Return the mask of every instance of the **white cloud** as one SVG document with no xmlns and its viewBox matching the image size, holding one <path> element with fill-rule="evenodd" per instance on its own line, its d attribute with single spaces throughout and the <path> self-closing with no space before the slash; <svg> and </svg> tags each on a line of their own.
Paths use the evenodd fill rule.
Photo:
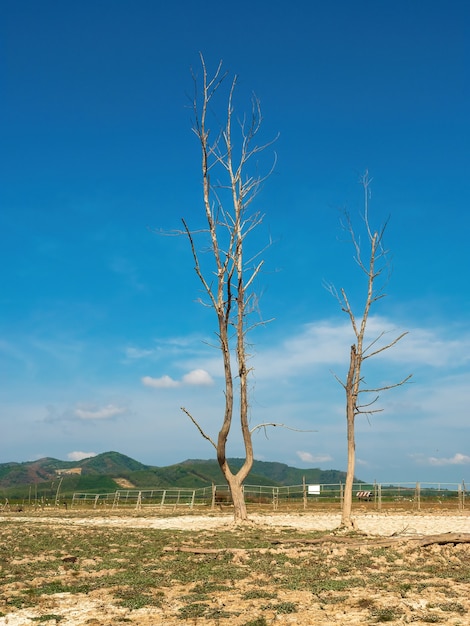
<svg viewBox="0 0 470 626">
<path fill-rule="evenodd" d="M 212 378 L 209 373 L 205 370 L 201 369 L 196 369 L 191 371 L 183 377 L 182 382 L 189 385 L 206 386 L 212 385 L 214 382 Z"/>
<path fill-rule="evenodd" d="M 456 465 L 465 465 L 470 464 L 470 456 L 459 453 L 456 453 L 453 457 L 449 458 L 445 458 L 431 457 L 428 459 L 428 463 L 435 466 Z"/>
<path fill-rule="evenodd" d="M 74 416 L 84 420 L 100 420 L 109 419 L 118 415 L 125 413 L 127 409 L 123 407 L 116 406 L 112 404 L 109 404 L 100 408 L 96 407 L 86 406 L 79 407 L 74 410 Z"/>
<path fill-rule="evenodd" d="M 153 355 L 154 351 L 150 349 L 144 349 L 132 347 L 126 347 L 125 352 L 126 358 L 135 360 L 147 357 Z"/>
<path fill-rule="evenodd" d="M 319 454 L 315 455 L 305 451 L 297 451 L 297 455 L 303 462 L 318 463 L 322 463 L 331 461 L 334 459 L 330 455 L 326 454 Z"/>
<path fill-rule="evenodd" d="M 196 369 L 189 372 L 182 377 L 181 381 L 176 380 L 167 375 L 165 375 L 159 378 L 155 378 L 148 376 L 144 376 L 141 380 L 143 385 L 145 386 L 157 388 L 174 388 L 182 385 L 199 386 L 207 386 L 212 385 L 214 381 L 208 372 L 202 369 Z"/>
<path fill-rule="evenodd" d="M 172 388 L 180 386 L 180 383 L 169 376 L 165 375 L 159 378 L 155 378 L 148 376 L 144 376 L 141 380 L 144 386 L 156 388 Z"/>
<path fill-rule="evenodd" d="M 72 461 L 79 461 L 84 459 L 87 458 L 93 457 L 97 455 L 97 453 L 93 452 L 74 451 L 67 454 L 68 459 Z"/>
<path fill-rule="evenodd" d="M 304 325 L 296 332 L 266 349 L 259 345 L 255 363 L 256 378 L 287 376 L 291 378 L 316 368 L 348 366 L 350 345 L 356 340 L 348 319 L 336 317 L 332 319 L 320 320 Z M 378 354 L 374 360 L 376 364 L 387 362 L 400 367 L 404 365 L 412 371 L 416 366 L 439 367 L 445 366 L 460 367 L 468 365 L 470 350 L 470 334 L 463 331 L 456 336 L 449 336 L 449 330 L 442 328 L 429 329 L 399 324 L 384 316 L 371 315 L 368 320 L 365 345 L 372 344 L 371 351 L 379 349 L 391 343 L 403 333 L 408 332 L 396 345 Z"/>
</svg>

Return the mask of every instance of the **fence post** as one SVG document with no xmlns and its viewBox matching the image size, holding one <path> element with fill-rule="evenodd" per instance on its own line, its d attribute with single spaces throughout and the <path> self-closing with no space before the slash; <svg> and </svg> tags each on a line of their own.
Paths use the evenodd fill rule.
<svg viewBox="0 0 470 626">
<path fill-rule="evenodd" d="M 190 505 L 190 509 L 192 510 L 194 505 L 195 497 L 195 493 L 196 493 L 194 489 L 193 492 Z"/>
<path fill-rule="evenodd" d="M 340 506 L 341 510 L 343 510 L 344 496 L 344 487 L 342 482 L 340 482 Z"/>
<path fill-rule="evenodd" d="M 216 489 L 216 486 L 214 482 L 212 485 L 212 495 L 211 506 L 211 510 L 214 510 L 215 508 Z"/>
<path fill-rule="evenodd" d="M 163 490 L 161 504 L 161 508 L 163 508 L 165 500 L 166 494 L 166 490 Z"/>
<path fill-rule="evenodd" d="M 136 510 L 141 510 L 142 505 L 141 502 L 142 498 L 141 497 L 141 491 L 139 491 L 138 494 L 136 505 Z"/>
<path fill-rule="evenodd" d="M 306 485 L 305 476 L 303 476 L 303 509 L 306 510 L 307 506 L 307 496 Z"/>
<path fill-rule="evenodd" d="M 466 509 L 465 508 L 465 504 L 466 490 L 465 482 L 463 481 L 462 481 L 462 510 Z"/>
<path fill-rule="evenodd" d="M 381 488 L 381 484 L 377 484 L 377 480 L 374 480 L 374 501 L 376 510 L 381 511 L 382 507 Z"/>
<path fill-rule="evenodd" d="M 420 510 L 420 484 L 418 481 L 416 484 L 415 496 L 417 503 L 417 508 L 419 512 Z"/>
<path fill-rule="evenodd" d="M 99 498 L 99 494 L 95 496 L 94 504 L 93 508 L 96 509 L 97 503 Z"/>
</svg>

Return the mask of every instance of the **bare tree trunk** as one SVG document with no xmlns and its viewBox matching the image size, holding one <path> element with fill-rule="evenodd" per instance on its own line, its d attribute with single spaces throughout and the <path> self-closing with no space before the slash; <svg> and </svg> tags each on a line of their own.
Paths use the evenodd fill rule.
<svg viewBox="0 0 470 626">
<path fill-rule="evenodd" d="M 235 523 L 242 523 L 248 520 L 247 508 L 244 496 L 243 485 L 238 476 L 232 474 L 228 469 L 228 473 L 224 474 L 228 483 L 234 507 L 234 519 Z"/>
<path fill-rule="evenodd" d="M 346 405 L 347 433 L 347 469 L 344 494 L 342 513 L 341 526 L 347 528 L 353 528 L 352 513 L 352 508 L 353 486 L 355 470 L 355 431 L 354 427 L 355 417 L 355 399 L 353 390 L 354 380 L 354 376 L 356 369 L 357 357 L 355 345 L 352 345 L 350 353 L 350 365 L 346 385 L 346 396 L 347 400 Z"/>
</svg>

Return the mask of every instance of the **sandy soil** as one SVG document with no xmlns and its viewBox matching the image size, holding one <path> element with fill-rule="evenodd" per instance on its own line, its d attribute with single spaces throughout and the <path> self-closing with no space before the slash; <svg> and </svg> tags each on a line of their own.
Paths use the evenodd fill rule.
<svg viewBox="0 0 470 626">
<path fill-rule="evenodd" d="M 414 513 L 404 514 L 358 513 L 353 516 L 358 530 L 372 536 L 390 536 L 399 534 L 404 536 L 417 535 L 425 535 L 452 532 L 470 533 L 470 510 L 461 514 L 443 513 L 424 514 Z M 172 517 L 131 516 L 115 517 L 87 517 L 79 518 L 57 517 L 34 517 L 35 522 L 53 523 L 59 525 L 101 526 L 106 525 L 117 527 L 192 530 L 205 530 L 227 528 L 232 524 L 232 514 L 195 515 L 180 515 Z M 250 514 L 250 522 L 259 526 L 296 528 L 302 530 L 323 531 L 336 529 L 340 523 L 340 514 L 306 513 L 302 514 Z M 14 515 L 17 521 L 30 521 L 32 518 Z M 7 516 L 0 517 L 0 522 L 11 518 Z"/>
<path fill-rule="evenodd" d="M 470 626 L 470 584 L 450 581 L 445 592 L 439 592 L 440 587 L 412 591 L 403 597 L 390 597 L 379 590 L 355 588 L 348 591 L 343 602 L 338 604 L 325 595 L 321 598 L 312 598 L 312 592 L 303 591 L 282 591 L 278 600 L 295 603 L 299 609 L 294 614 L 279 614 L 271 610 L 261 611 L 256 603 L 244 601 L 239 589 L 213 597 L 213 604 L 231 610 L 238 609 L 241 616 L 227 619 L 208 619 L 204 617 L 183 619 L 178 614 L 178 601 L 184 591 L 176 585 L 167 594 L 164 608 L 144 608 L 131 611 L 116 605 L 111 594 L 104 592 L 86 594 L 56 594 L 46 597 L 41 610 L 23 609 L 14 610 L 0 617 L 0 626 L 30 626 L 35 623 L 58 624 L 62 626 L 109 626 L 125 622 L 141 626 L 171 626 L 179 624 L 191 624 L 202 626 L 244 626 L 262 618 L 268 625 L 330 626 L 335 625 L 362 626 L 387 620 L 391 624 L 427 623 L 434 621 L 451 626 Z M 401 514 L 357 513 L 355 519 L 359 530 L 370 536 L 390 536 L 415 537 L 449 532 L 470 533 L 470 511 L 456 515 L 448 513 L 421 514 L 417 513 Z M 180 515 L 172 517 L 156 517 L 136 514 L 131 517 L 34 517 L 34 523 L 46 523 L 63 527 L 78 526 L 85 527 L 108 526 L 124 528 L 180 529 L 193 531 L 227 529 L 232 523 L 232 515 L 218 513 L 209 515 Z M 316 513 L 294 514 L 250 515 L 251 522 L 261 528 L 279 529 L 285 527 L 307 530 L 335 530 L 341 520 L 338 514 Z M 457 546 L 437 546 L 428 553 L 439 560 L 455 560 L 456 565 L 467 562 L 470 557 L 470 544 Z M 380 606 L 399 606 L 399 617 L 392 620 L 371 619 L 371 612 L 367 602 Z M 324 551 L 324 558 L 331 563 L 331 577 L 336 577 L 336 559 L 345 548 Z M 459 613 L 433 613 L 435 605 L 444 606 L 446 602 L 449 607 L 453 603 L 463 608 Z M 300 548 L 283 548 L 284 552 L 296 550 L 296 556 L 305 560 L 305 568 L 313 555 Z M 14 520 L 31 521 L 30 517 L 14 514 Z M 273 551 L 273 575 L 280 566 L 276 565 L 276 553 Z M 3 521 L 12 519 L 12 515 L 2 515 L 0 519 L 0 529 Z M 60 615 L 60 620 L 46 619 L 48 615 Z M 416 556 L 403 554 L 404 563 Z"/>
</svg>

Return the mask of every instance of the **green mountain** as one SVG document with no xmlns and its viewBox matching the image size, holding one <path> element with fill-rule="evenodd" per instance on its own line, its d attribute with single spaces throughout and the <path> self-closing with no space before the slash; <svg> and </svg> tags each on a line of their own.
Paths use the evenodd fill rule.
<svg viewBox="0 0 470 626">
<path fill-rule="evenodd" d="M 48 457 L 34 461 L 21 463 L 11 463 L 0 464 L 0 487 L 8 487 L 29 484 L 35 484 L 56 479 L 58 476 L 85 475 L 89 474 L 100 475 L 108 475 L 114 477 L 125 476 L 132 472 L 147 468 L 148 467 L 118 452 L 107 452 L 78 461 L 63 461 Z"/>
<path fill-rule="evenodd" d="M 187 488 L 196 488 L 205 487 L 211 484 L 224 484 L 225 481 L 216 460 L 204 460 L 190 459 L 178 464 L 165 467 L 158 467 L 145 465 L 125 455 L 112 451 L 78 461 L 62 461 L 51 457 L 23 463 L 8 463 L 0 464 L 0 497 L 12 499 L 55 498 L 58 492 L 63 496 L 68 496 L 75 492 L 100 493 L 111 493 L 118 489 L 152 489 L 176 487 Z M 345 472 L 334 470 L 300 469 L 276 462 L 255 461 L 245 484 L 275 486 L 300 485 L 304 479 L 308 484 L 337 484 L 345 481 Z M 230 466 L 236 471 L 243 465 L 243 459 L 230 459 Z"/>
</svg>

